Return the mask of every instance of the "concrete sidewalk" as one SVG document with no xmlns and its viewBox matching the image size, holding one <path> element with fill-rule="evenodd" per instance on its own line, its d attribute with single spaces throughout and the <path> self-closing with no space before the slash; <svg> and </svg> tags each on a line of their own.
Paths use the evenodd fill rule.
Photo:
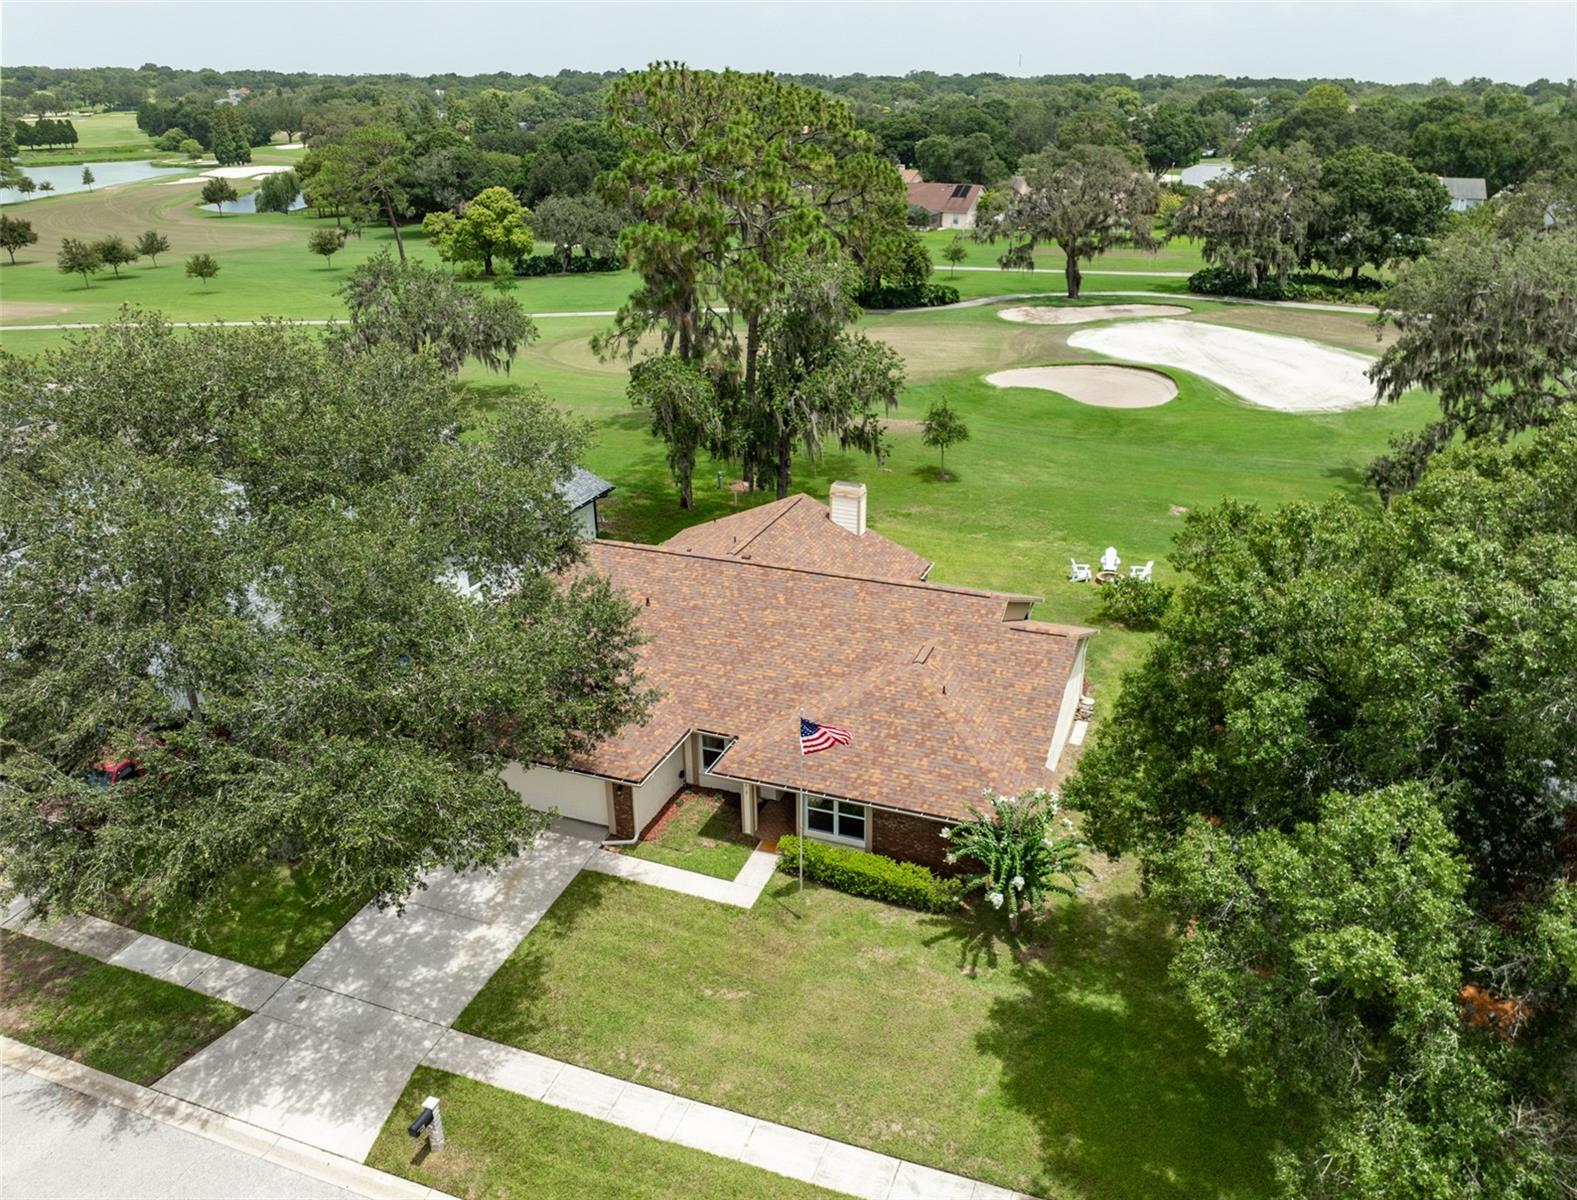
<svg viewBox="0 0 1577 1200">
<path fill-rule="evenodd" d="M 440 870 L 408 902 L 404 915 L 367 906 L 251 1016 L 156 1083 L 158 1090 L 348 1158 L 364 1159 L 417 1064 L 598 849 L 604 830 L 562 819 L 522 857 L 496 871 L 462 875 Z"/>
<path fill-rule="evenodd" d="M 627 855 L 604 851 L 592 855 L 585 863 L 586 869 L 691 896 L 748 909 L 753 907 L 775 870 L 778 859 L 776 853 L 754 850 L 736 877 L 728 880 Z"/>
</svg>

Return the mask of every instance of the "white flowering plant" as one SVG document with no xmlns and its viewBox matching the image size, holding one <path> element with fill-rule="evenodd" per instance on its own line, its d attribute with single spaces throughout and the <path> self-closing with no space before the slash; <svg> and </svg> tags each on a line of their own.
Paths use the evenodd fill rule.
<svg viewBox="0 0 1577 1200">
<path fill-rule="evenodd" d="M 1016 797 L 1003 797 L 987 789 L 984 809 L 970 803 L 971 819 L 943 830 L 942 837 L 950 843 L 946 861 L 980 865 L 980 870 L 961 879 L 965 891 L 981 891 L 995 910 L 1007 907 L 1010 927 L 1016 932 L 1021 911 L 1038 911 L 1052 894 L 1072 896 L 1084 892 L 1078 878 L 1094 874 L 1084 861 L 1084 845 L 1070 829 L 1072 824 L 1064 819 L 1059 830 L 1060 803 L 1054 793 L 1035 788 Z"/>
</svg>

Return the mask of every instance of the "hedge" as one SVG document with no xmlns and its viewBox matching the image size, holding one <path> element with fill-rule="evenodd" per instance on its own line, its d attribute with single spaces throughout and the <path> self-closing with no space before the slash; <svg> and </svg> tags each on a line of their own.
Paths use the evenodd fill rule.
<svg viewBox="0 0 1577 1200">
<path fill-rule="evenodd" d="M 1305 272 L 1265 279 L 1252 285 L 1247 278 L 1219 268 L 1206 268 L 1191 275 L 1188 280 L 1188 291 L 1197 293 L 1265 300 L 1295 300 L 1378 305 L 1383 302 L 1386 284 L 1363 275 L 1355 285 L 1350 279 Z"/>
<path fill-rule="evenodd" d="M 956 909 L 958 902 L 956 888 L 919 864 L 899 861 L 866 851 L 805 839 L 803 843 L 805 876 L 837 890 L 927 912 L 942 912 Z M 798 872 L 801 839 L 789 834 L 779 839 L 779 869 L 790 875 Z"/>
<path fill-rule="evenodd" d="M 943 284 L 924 283 L 910 286 L 880 286 L 863 288 L 855 298 L 862 307 L 876 309 L 890 309 L 945 306 L 958 303 L 959 293 L 956 287 Z"/>
<path fill-rule="evenodd" d="M 515 261 L 514 275 L 524 277 L 534 277 L 547 275 L 614 272 L 624 269 L 625 262 L 617 255 L 598 256 L 594 255 L 571 256 L 567 266 L 557 254 L 540 254 Z"/>
</svg>

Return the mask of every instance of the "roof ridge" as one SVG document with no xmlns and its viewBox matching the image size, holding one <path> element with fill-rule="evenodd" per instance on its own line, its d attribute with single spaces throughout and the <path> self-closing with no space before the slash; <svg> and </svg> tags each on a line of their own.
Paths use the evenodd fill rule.
<svg viewBox="0 0 1577 1200">
<path fill-rule="evenodd" d="M 763 570 L 785 571 L 814 576 L 846 580 L 882 586 L 913 588 L 922 590 L 1001 600 L 1034 598 L 1039 603 L 1044 597 L 939 583 L 927 580 L 887 579 L 785 564 L 767 563 L 725 555 L 708 554 L 646 543 L 631 542 L 608 538 L 600 538 L 587 544 L 589 549 L 606 548 L 626 549 L 667 555 L 678 558 L 701 559 Z M 1023 622 L 1001 622 L 1011 627 Z"/>
<path fill-rule="evenodd" d="M 791 497 L 785 497 L 790 502 L 785 505 L 754 533 L 742 543 L 736 546 L 730 557 L 739 555 L 752 543 L 776 525 L 785 516 L 796 507 L 799 501 L 806 498 L 804 493 L 797 493 Z"/>
</svg>

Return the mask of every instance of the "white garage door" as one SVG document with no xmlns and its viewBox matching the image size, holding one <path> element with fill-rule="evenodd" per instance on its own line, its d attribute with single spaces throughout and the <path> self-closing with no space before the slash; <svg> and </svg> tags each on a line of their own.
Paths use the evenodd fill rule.
<svg viewBox="0 0 1577 1200">
<path fill-rule="evenodd" d="M 606 785 L 604 780 L 558 771 L 548 767 L 512 764 L 502 772 L 503 780 L 516 791 L 528 805 L 541 809 L 556 808 L 563 816 L 603 826 L 608 824 L 608 813 Z"/>
</svg>

